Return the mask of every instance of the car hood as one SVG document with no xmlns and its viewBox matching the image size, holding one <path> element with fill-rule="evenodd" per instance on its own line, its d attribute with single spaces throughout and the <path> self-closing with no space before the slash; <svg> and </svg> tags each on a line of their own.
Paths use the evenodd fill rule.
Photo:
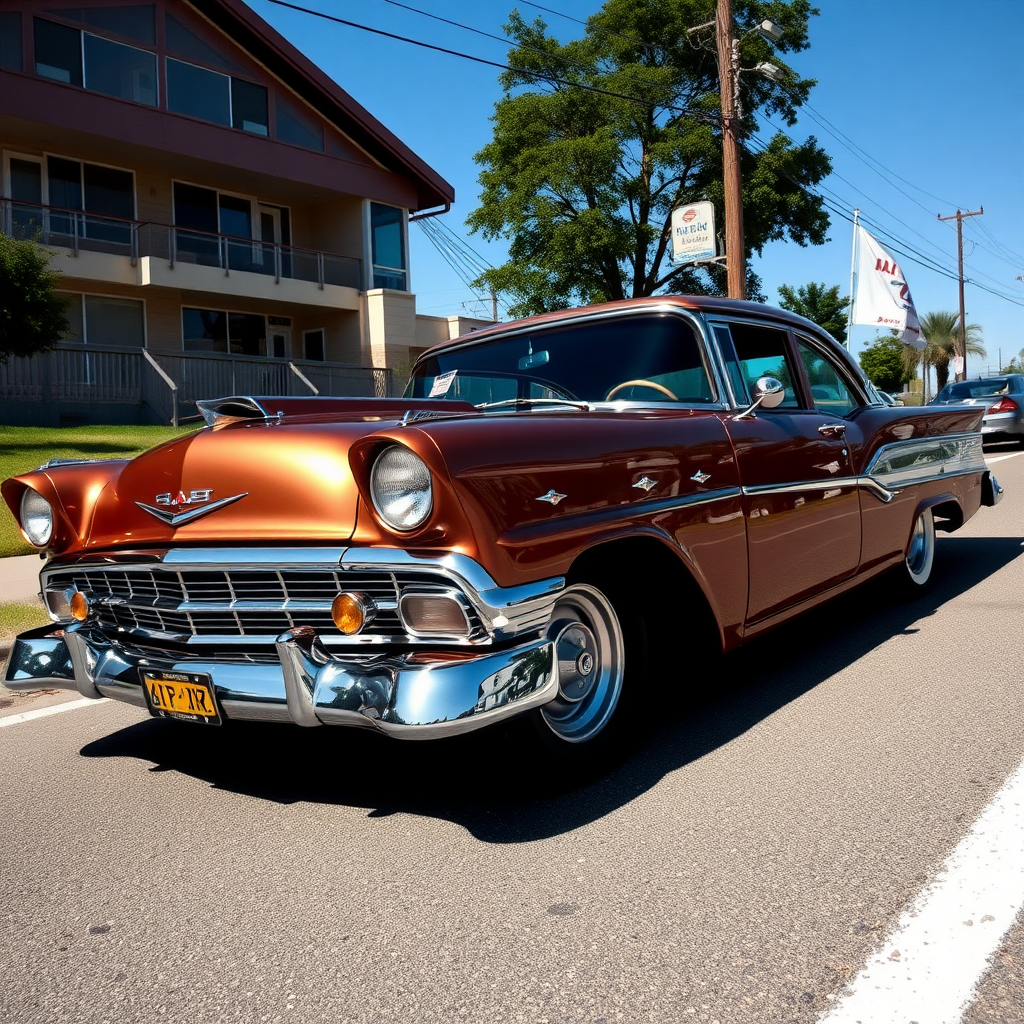
<svg viewBox="0 0 1024 1024">
<path fill-rule="evenodd" d="M 356 524 L 359 493 L 350 458 L 352 445 L 377 433 L 385 444 L 401 418 L 390 408 L 377 414 L 296 417 L 287 419 L 230 420 L 161 445 L 132 459 L 46 467 L 4 482 L 3 496 L 15 514 L 26 486 L 39 491 L 55 508 L 54 552 L 122 547 L 256 543 L 338 543 L 351 539 Z"/>
</svg>

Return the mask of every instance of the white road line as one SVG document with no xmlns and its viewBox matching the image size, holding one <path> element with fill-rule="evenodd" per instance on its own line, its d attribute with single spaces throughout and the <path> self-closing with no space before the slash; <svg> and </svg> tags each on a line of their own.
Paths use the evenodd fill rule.
<svg viewBox="0 0 1024 1024">
<path fill-rule="evenodd" d="M 819 1020 L 825 1024 L 959 1024 L 993 956 L 1024 905 L 1024 764 L 1020 765 L 1003 786 L 947 860 L 937 879 L 904 911 L 895 928 L 828 1013 Z"/>
<path fill-rule="evenodd" d="M 53 715 L 58 713 L 83 707 L 101 704 L 109 702 L 108 698 L 81 698 L 35 710 L 3 717 L 0 717 L 0 728 Z"/>
<path fill-rule="evenodd" d="M 1006 454 L 993 456 L 986 456 L 985 461 L 990 464 L 1017 457 L 1023 453 L 1019 451 Z"/>
</svg>

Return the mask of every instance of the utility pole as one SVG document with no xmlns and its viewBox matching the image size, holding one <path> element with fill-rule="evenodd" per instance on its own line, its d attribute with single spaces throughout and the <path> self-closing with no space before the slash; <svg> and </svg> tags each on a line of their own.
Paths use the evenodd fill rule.
<svg viewBox="0 0 1024 1024">
<path fill-rule="evenodd" d="M 716 33 L 722 116 L 723 171 L 726 229 L 727 281 L 728 298 L 746 299 L 746 276 L 739 137 L 740 124 L 739 99 L 739 60 L 738 43 L 734 35 L 731 0 L 717 0 L 716 15 Z"/>
<path fill-rule="evenodd" d="M 958 259 L 959 294 L 960 350 L 959 354 L 963 360 L 962 375 L 957 373 L 956 380 L 967 380 L 966 324 L 965 317 L 962 229 L 962 219 L 984 214 L 983 207 L 979 207 L 979 211 L 963 212 L 958 209 L 956 214 L 944 217 L 939 214 L 938 218 L 941 222 L 956 219 L 957 225 Z"/>
</svg>

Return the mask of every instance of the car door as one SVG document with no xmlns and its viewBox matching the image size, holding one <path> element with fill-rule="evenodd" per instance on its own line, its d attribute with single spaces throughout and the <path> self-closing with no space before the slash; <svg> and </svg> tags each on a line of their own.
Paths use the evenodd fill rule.
<svg viewBox="0 0 1024 1024">
<path fill-rule="evenodd" d="M 737 405 L 743 410 L 750 404 L 753 385 L 763 375 L 780 379 L 786 388 L 783 403 L 772 409 L 758 409 L 749 417 L 733 413 L 725 422 L 733 442 L 743 494 L 748 550 L 748 625 L 764 620 L 851 577 L 858 569 L 861 544 L 860 496 L 852 469 L 851 444 L 861 444 L 859 428 L 847 418 L 860 399 L 823 348 L 778 326 L 751 321 L 734 320 L 713 325 Z"/>
</svg>

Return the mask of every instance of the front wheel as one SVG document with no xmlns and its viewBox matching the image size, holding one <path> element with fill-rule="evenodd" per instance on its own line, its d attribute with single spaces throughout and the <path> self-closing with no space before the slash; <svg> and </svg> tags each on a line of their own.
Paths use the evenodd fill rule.
<svg viewBox="0 0 1024 1024">
<path fill-rule="evenodd" d="M 585 584 L 578 584 L 568 588 L 559 598 L 553 611 L 549 635 L 554 640 L 559 674 L 559 689 L 557 698 L 540 709 L 541 719 L 558 739 L 571 744 L 586 743 L 594 739 L 609 725 L 616 713 L 622 692 L 625 669 L 624 639 L 618 616 L 611 602 L 600 590 Z"/>
<path fill-rule="evenodd" d="M 572 769 L 574 779 L 611 766 L 629 747 L 631 736 L 629 709 L 635 694 L 629 694 L 630 683 L 641 683 L 646 665 L 646 633 L 642 617 L 625 601 L 617 601 L 613 584 L 572 583 L 558 598 L 547 633 L 554 642 L 559 676 L 559 691 L 554 700 L 529 714 L 531 741 L 526 741 L 556 769 Z"/>
<path fill-rule="evenodd" d="M 905 590 L 913 595 L 924 591 L 931 582 L 935 555 L 935 534 L 934 521 L 931 509 L 924 509 L 916 519 L 910 536 L 904 561 L 900 571 Z"/>
</svg>

